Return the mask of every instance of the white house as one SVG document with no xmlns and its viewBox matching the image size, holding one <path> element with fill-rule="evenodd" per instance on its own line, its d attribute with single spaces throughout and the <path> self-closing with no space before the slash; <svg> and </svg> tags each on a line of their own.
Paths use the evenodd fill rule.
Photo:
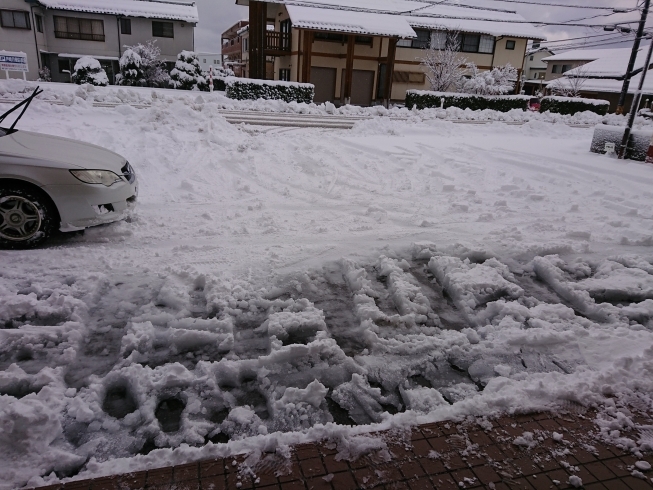
<svg viewBox="0 0 653 490">
<path fill-rule="evenodd" d="M 124 46 L 156 40 L 163 60 L 172 65 L 181 50 L 194 50 L 194 29 L 199 20 L 198 10 L 194 0 L 0 0 L 0 49 L 26 53 L 29 67 L 27 79 L 37 80 L 41 68 L 46 67 L 50 70 L 53 81 L 68 82 L 76 60 L 84 56 L 91 56 L 99 60 L 111 81 L 118 70 L 118 61 L 124 50 Z"/>
</svg>

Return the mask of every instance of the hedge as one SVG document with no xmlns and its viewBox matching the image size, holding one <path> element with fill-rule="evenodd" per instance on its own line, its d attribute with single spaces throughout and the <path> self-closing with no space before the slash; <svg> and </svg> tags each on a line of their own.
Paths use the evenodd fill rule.
<svg viewBox="0 0 653 490">
<path fill-rule="evenodd" d="M 444 108 L 451 107 L 456 107 L 461 109 L 482 110 L 488 109 L 503 112 L 507 112 L 514 109 L 527 110 L 531 97 L 519 95 L 493 96 L 485 96 L 481 95 L 423 91 L 409 90 L 406 94 L 406 107 L 410 108 L 415 107 L 419 109 L 432 108 L 441 108 L 444 99 Z"/>
<path fill-rule="evenodd" d="M 226 91 L 226 82 L 224 78 L 219 78 L 217 77 L 213 79 L 214 90 L 219 91 Z"/>
<path fill-rule="evenodd" d="M 625 126 L 596 125 L 590 150 L 591 152 L 605 154 L 605 143 L 614 143 L 617 152 L 621 146 L 625 130 Z M 651 138 L 653 134 L 653 130 L 649 129 L 635 130 L 631 131 L 630 137 L 626 154 L 626 158 L 638 161 L 645 161 L 650 144 Z"/>
<path fill-rule="evenodd" d="M 541 99 L 540 113 L 548 111 L 552 113 L 556 113 L 566 115 L 572 115 L 579 112 L 590 111 L 603 116 L 607 114 L 610 105 L 609 101 L 593 99 L 573 98 L 549 96 Z"/>
<path fill-rule="evenodd" d="M 225 80 L 227 97 L 238 100 L 254 100 L 261 99 L 282 100 L 286 102 L 290 102 L 295 101 L 309 104 L 313 102 L 314 94 L 314 85 L 303 83 L 259 80 L 229 77 Z"/>
</svg>

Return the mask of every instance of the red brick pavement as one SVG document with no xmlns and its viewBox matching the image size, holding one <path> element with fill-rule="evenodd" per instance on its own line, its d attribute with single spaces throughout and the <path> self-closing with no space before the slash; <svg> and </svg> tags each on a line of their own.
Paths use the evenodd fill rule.
<svg viewBox="0 0 653 490">
<path fill-rule="evenodd" d="M 265 455 L 253 469 L 243 465 L 244 456 L 198 462 L 122 475 L 41 487 L 42 490 L 199 490 L 247 489 L 283 490 L 416 489 L 452 490 L 461 488 L 505 490 L 510 489 L 534 490 L 575 488 L 568 483 L 571 475 L 579 476 L 585 490 L 653 490 L 653 471 L 638 477 L 634 465 L 640 459 L 653 464 L 653 454 L 646 454 L 639 458 L 616 447 L 604 444 L 597 439 L 593 413 L 546 414 L 504 416 L 491 421 L 493 428 L 487 431 L 487 421 L 480 424 L 474 420 L 424 425 L 407 432 L 387 432 L 375 434 L 387 443 L 387 450 L 368 454 L 355 461 L 343 461 L 338 458 L 336 445 L 326 442 L 296 446 L 290 461 L 275 454 Z M 514 440 L 525 432 L 530 432 L 534 438 L 532 447 L 514 445 Z M 563 435 L 563 441 L 557 442 L 552 439 L 553 431 Z M 639 423 L 653 423 L 647 418 L 640 418 Z"/>
</svg>

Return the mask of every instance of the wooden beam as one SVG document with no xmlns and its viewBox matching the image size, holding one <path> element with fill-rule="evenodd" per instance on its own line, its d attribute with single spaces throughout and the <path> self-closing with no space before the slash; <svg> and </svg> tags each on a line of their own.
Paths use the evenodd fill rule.
<svg viewBox="0 0 653 490">
<path fill-rule="evenodd" d="M 266 71 L 265 50 L 267 41 L 266 37 L 267 33 L 267 4 L 259 1 L 251 0 L 249 6 L 249 18 L 250 22 L 249 26 L 250 40 L 250 77 L 257 79 L 266 79 Z"/>
<path fill-rule="evenodd" d="M 310 83 L 310 79 L 312 58 L 313 32 L 308 30 L 306 30 L 304 34 L 304 45 L 303 68 L 303 77 L 302 81 L 305 83 Z"/>
<path fill-rule="evenodd" d="M 344 90 L 341 90 L 341 93 L 343 93 L 344 103 L 348 105 L 351 101 L 352 88 L 353 76 L 354 54 L 355 48 L 355 35 L 349 35 L 348 37 L 345 79 L 345 83 Z"/>
<path fill-rule="evenodd" d="M 396 54 L 397 38 L 390 38 L 388 48 L 386 70 L 386 76 L 385 89 L 386 93 L 384 97 L 385 101 L 386 108 L 388 108 L 391 100 L 395 60 Z"/>
</svg>

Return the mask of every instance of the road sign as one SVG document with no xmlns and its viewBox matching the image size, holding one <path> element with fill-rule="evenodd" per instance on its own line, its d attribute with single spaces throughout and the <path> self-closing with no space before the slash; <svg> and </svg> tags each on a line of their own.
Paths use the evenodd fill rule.
<svg viewBox="0 0 653 490">
<path fill-rule="evenodd" d="M 29 71 L 27 57 L 26 53 L 20 52 L 16 52 L 0 51 L 0 70 L 5 71 L 14 71 L 27 72 Z"/>
</svg>

